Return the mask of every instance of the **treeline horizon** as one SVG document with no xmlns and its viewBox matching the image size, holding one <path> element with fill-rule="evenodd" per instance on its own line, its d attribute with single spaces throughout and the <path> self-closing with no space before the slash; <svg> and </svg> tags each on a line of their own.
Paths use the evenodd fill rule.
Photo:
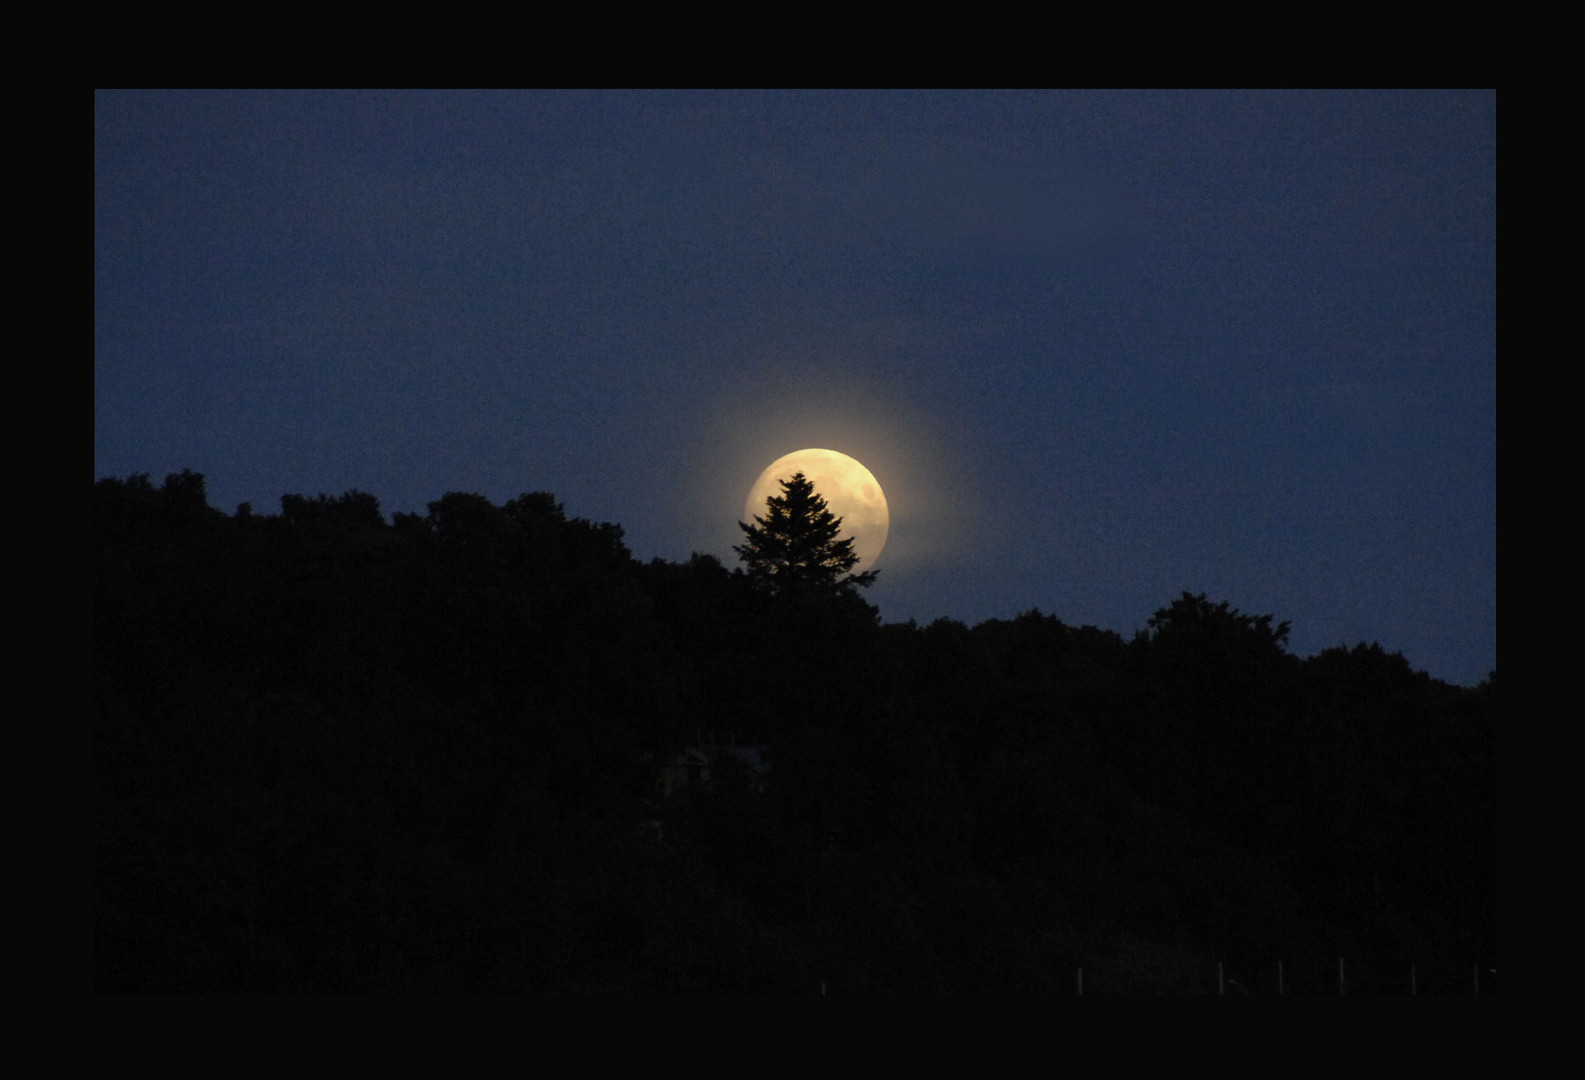
<svg viewBox="0 0 1585 1080">
<path fill-rule="evenodd" d="M 855 588 L 821 599 L 775 594 L 712 556 L 639 562 L 617 526 L 570 518 L 552 494 L 530 493 L 502 504 L 458 492 L 388 521 L 370 494 L 283 496 L 279 515 L 210 508 L 200 473 L 95 482 L 95 989 L 99 992 L 1071 992 L 1080 967 L 1086 993 L 1215 992 L 1217 967 L 1258 993 L 1282 960 L 1290 993 L 1336 992 L 1336 958 L 1349 957 L 1351 991 L 1405 994 L 1412 965 L 1420 992 L 1469 992 L 1471 964 L 1495 968 L 1495 671 L 1476 688 L 1444 684 L 1374 643 L 1289 655 L 1286 624 L 1184 591 L 1130 638 L 1031 610 L 1007 620 L 886 623 Z M 709 782 L 662 786 L 662 775 L 707 732 L 757 750 L 753 757 L 714 752 Z"/>
</svg>

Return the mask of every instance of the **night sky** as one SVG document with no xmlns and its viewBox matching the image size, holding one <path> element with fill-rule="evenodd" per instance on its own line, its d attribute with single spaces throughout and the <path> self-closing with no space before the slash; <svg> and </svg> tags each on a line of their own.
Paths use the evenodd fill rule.
<svg viewBox="0 0 1585 1080">
<path fill-rule="evenodd" d="M 1473 685 L 1495 667 L 1495 93 L 96 93 L 94 191 L 94 477 L 203 472 L 212 506 L 278 513 L 280 495 L 370 491 L 387 511 L 419 512 L 447 491 L 477 492 L 498 503 L 529 491 L 552 491 L 572 516 L 619 523 L 638 559 L 712 552 L 732 566 L 744 493 L 774 457 L 806 446 L 843 450 L 872 469 L 892 502 L 892 534 L 869 597 L 886 621 L 1009 618 L 1029 608 L 1129 635 L 1185 590 L 1292 622 L 1292 652 L 1374 640 L 1442 680 Z"/>
</svg>

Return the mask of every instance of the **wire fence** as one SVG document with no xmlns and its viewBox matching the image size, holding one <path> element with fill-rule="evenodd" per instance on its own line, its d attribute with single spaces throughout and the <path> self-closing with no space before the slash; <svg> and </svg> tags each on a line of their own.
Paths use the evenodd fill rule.
<svg viewBox="0 0 1585 1080">
<path fill-rule="evenodd" d="M 1110 964 L 1073 968 L 1072 989 L 1075 994 L 1180 994 L 1236 996 L 1494 996 L 1498 993 L 1495 964 L 1474 961 L 1461 969 L 1444 963 L 1431 965 L 1339 957 L 1326 962 L 1311 960 L 1295 963 L 1278 959 L 1259 966 L 1218 963 L 1213 971 L 1143 971 Z"/>
</svg>

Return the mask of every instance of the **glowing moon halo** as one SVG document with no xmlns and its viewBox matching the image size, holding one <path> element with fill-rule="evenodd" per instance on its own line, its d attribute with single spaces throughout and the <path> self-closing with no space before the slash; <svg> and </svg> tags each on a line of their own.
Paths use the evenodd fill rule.
<svg viewBox="0 0 1585 1080">
<path fill-rule="evenodd" d="M 839 452 L 825 449 L 806 449 L 783 455 L 764 470 L 748 492 L 742 521 L 752 523 L 755 516 L 765 517 L 767 498 L 782 495 L 781 481 L 801 471 L 810 480 L 816 493 L 825 499 L 831 512 L 843 520 L 841 538 L 852 537 L 860 561 L 855 569 L 860 572 L 873 568 L 886 543 L 889 531 L 889 507 L 881 487 L 869 470 L 855 459 Z"/>
</svg>

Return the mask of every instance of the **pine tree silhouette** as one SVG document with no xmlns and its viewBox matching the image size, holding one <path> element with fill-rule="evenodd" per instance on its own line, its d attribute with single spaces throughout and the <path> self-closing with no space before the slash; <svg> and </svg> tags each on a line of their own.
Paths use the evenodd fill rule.
<svg viewBox="0 0 1585 1080">
<path fill-rule="evenodd" d="M 834 515 L 802 471 L 790 478 L 781 481 L 782 495 L 768 497 L 766 516 L 754 515 L 755 524 L 739 523 L 746 536 L 746 543 L 734 547 L 750 576 L 775 592 L 807 594 L 836 593 L 855 585 L 866 587 L 874 583 L 878 572 L 852 573 L 859 560 L 852 538 L 839 539 L 843 519 Z"/>
</svg>

